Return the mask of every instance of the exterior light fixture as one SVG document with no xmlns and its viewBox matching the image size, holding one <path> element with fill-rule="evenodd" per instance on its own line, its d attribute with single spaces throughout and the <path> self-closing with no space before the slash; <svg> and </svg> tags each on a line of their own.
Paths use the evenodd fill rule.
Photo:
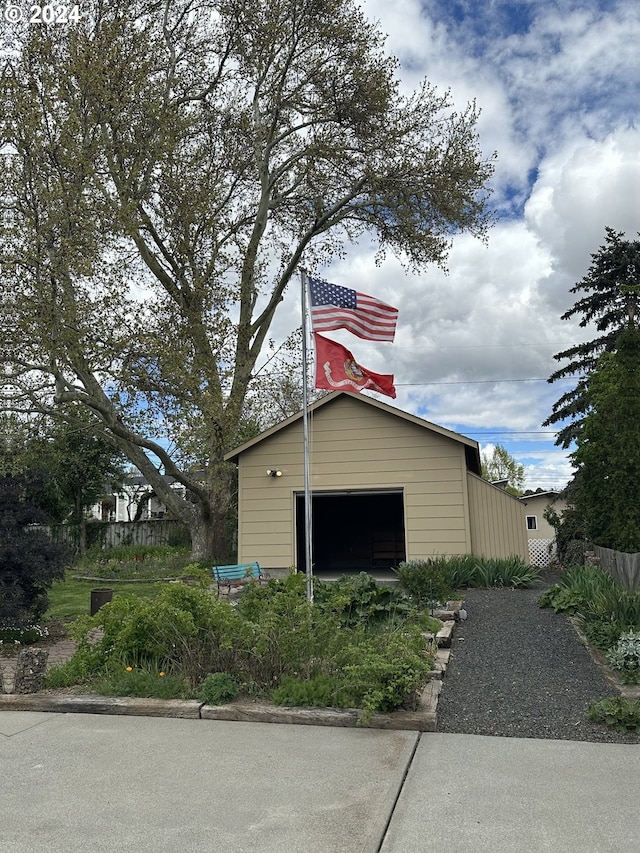
<svg viewBox="0 0 640 853">
<path fill-rule="evenodd" d="M 282 471 L 278 469 L 267 469 L 267 476 L 273 477 L 273 478 L 282 476 Z"/>
</svg>

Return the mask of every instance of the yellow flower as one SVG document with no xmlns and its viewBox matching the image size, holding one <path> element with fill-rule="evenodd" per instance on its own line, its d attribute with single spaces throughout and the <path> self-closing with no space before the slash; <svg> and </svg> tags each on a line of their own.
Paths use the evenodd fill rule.
<svg viewBox="0 0 640 853">
<path fill-rule="evenodd" d="M 159 677 L 163 677 L 165 676 L 165 672 L 164 671 L 160 671 L 159 676 Z"/>
<path fill-rule="evenodd" d="M 127 672 L 131 672 L 132 671 L 132 667 L 131 666 L 127 666 L 126 669 Z"/>
</svg>

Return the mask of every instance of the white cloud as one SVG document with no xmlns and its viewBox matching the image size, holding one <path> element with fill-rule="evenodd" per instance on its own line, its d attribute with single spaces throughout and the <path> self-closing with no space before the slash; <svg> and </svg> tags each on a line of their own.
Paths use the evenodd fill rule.
<svg viewBox="0 0 640 853">
<path fill-rule="evenodd" d="M 566 453 L 553 446 L 553 432 L 539 426 L 571 382 L 551 385 L 541 381 L 494 381 L 546 379 L 558 366 L 552 355 L 593 334 L 559 318 L 576 300 L 568 290 L 587 273 L 591 256 L 605 240 L 605 225 L 623 232 L 632 240 L 640 229 L 640 147 L 637 46 L 639 30 L 635 0 L 560 0 L 552 5 L 540 0 L 478 3 L 474 0 L 400 0 L 392 4 L 365 0 L 364 13 L 380 21 L 389 49 L 400 57 L 403 88 L 411 91 L 425 76 L 442 90 L 449 88 L 458 110 L 475 98 L 482 112 L 479 124 L 480 140 L 484 152 L 499 151 L 494 186 L 496 208 L 502 215 L 485 245 L 464 234 L 454 239 L 446 274 L 434 266 L 409 276 L 392 256 L 376 267 L 373 247 L 365 241 L 348 249 L 346 259 L 323 271 L 329 279 L 378 296 L 400 308 L 398 335 L 394 345 L 375 345 L 335 333 L 364 365 L 378 372 L 395 372 L 399 406 L 477 438 L 496 430 L 490 439 L 504 445 L 526 468 L 528 487 L 560 487 L 572 474 Z M 278 325 L 289 330 L 299 323 L 299 301 L 292 291 L 279 313 Z"/>
</svg>

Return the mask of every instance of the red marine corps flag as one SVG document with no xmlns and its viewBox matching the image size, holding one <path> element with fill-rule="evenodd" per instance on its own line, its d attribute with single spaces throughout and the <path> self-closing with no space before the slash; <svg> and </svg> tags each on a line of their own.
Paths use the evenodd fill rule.
<svg viewBox="0 0 640 853">
<path fill-rule="evenodd" d="M 360 393 L 365 388 L 395 398 L 396 394 L 393 375 L 381 375 L 368 370 L 360 365 L 355 361 L 351 352 L 345 347 L 315 332 L 314 337 L 316 360 L 315 386 L 317 389 L 338 390 L 353 393 Z"/>
</svg>

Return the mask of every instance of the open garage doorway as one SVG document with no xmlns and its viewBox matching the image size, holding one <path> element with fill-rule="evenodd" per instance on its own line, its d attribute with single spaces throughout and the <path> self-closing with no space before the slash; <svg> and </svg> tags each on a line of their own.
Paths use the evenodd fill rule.
<svg viewBox="0 0 640 853">
<path fill-rule="evenodd" d="M 371 491 L 320 493 L 314 492 L 312 496 L 313 574 L 321 578 L 356 573 L 363 571 L 376 574 L 382 570 L 388 571 L 404 560 L 406 555 L 403 494 L 401 490 L 387 491 Z M 298 568 L 303 571 L 305 548 L 305 522 L 304 495 L 297 494 L 296 499 L 296 551 Z"/>
</svg>

